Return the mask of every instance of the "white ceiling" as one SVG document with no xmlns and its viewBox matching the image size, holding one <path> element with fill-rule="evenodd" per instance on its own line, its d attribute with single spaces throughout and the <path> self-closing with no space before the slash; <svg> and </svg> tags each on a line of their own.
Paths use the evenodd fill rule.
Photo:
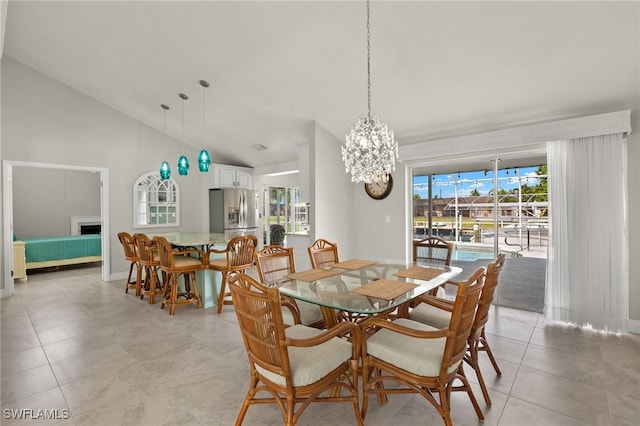
<svg viewBox="0 0 640 426">
<path fill-rule="evenodd" d="M 307 140 L 308 122 L 315 120 L 341 140 L 366 108 L 366 2 L 245 1 L 108 1 L 10 1 L 7 9 L 4 54 L 162 132 L 161 102 L 172 106 L 167 115 L 167 133 L 182 140 L 181 91 L 191 98 L 185 102 L 185 142 L 199 148 L 203 143 L 201 78 L 212 84 L 206 91 L 206 144 L 216 162 L 256 167 L 297 160 L 296 142 Z M 371 4 L 372 110 L 393 129 L 400 145 L 449 135 L 490 130 L 514 124 L 639 107 L 640 7 L 638 2 L 484 2 L 376 1 Z M 268 149 L 259 153 L 250 146 L 264 144 Z"/>
</svg>

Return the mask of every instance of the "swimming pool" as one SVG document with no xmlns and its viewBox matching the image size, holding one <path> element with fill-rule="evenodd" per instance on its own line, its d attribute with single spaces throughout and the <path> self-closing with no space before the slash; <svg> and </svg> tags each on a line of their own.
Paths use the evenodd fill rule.
<svg viewBox="0 0 640 426">
<path fill-rule="evenodd" d="M 472 262 L 478 260 L 493 260 L 495 256 L 492 248 L 488 247 L 484 248 L 475 246 L 462 246 L 456 244 L 452 256 L 452 261 L 461 261 Z M 515 252 L 511 252 L 500 250 L 500 253 L 505 253 L 507 257 L 516 257 L 519 255 Z"/>
</svg>

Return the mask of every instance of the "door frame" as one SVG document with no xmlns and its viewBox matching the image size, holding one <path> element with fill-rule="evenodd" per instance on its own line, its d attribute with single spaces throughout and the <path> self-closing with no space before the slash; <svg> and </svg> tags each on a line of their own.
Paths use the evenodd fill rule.
<svg viewBox="0 0 640 426">
<path fill-rule="evenodd" d="M 102 236 L 101 240 L 102 260 L 101 277 L 103 281 L 109 281 L 110 261 L 110 240 L 109 199 L 109 176 L 108 169 L 99 167 L 66 165 L 53 163 L 43 163 L 7 160 L 3 160 L 3 233 L 4 237 L 3 248 L 4 252 L 3 261 L 3 280 L 4 284 L 0 297 L 7 297 L 12 295 L 14 291 L 14 283 L 11 274 L 13 267 L 13 252 L 12 248 L 13 238 L 13 167 L 26 167 L 81 171 L 100 173 L 100 197 L 101 201 L 100 212 L 102 227 Z"/>
</svg>

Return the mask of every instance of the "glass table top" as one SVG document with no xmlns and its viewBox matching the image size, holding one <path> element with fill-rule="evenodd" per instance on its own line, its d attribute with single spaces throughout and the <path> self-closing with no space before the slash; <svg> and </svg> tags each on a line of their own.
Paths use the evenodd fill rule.
<svg viewBox="0 0 640 426">
<path fill-rule="evenodd" d="M 450 280 L 462 272 L 460 267 L 448 267 L 438 269 L 416 264 L 392 264 L 354 259 L 325 269 L 314 269 L 290 274 L 266 285 L 279 288 L 280 293 L 295 299 L 338 310 L 363 314 L 376 314 L 391 310 L 408 301 Z M 344 269 L 339 265 L 348 266 Z"/>
<path fill-rule="evenodd" d="M 222 233 L 196 232 L 170 232 L 166 233 L 155 233 L 154 235 L 160 236 L 166 238 L 172 245 L 179 246 L 208 246 L 218 244 L 227 243 L 231 238 L 228 234 Z"/>
</svg>

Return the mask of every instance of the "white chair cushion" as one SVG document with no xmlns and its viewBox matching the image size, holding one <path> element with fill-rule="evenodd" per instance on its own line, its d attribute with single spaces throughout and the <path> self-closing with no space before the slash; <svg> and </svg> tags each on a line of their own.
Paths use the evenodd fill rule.
<svg viewBox="0 0 640 426">
<path fill-rule="evenodd" d="M 409 312 L 409 319 L 438 328 L 448 328 L 450 323 L 451 313 L 445 310 L 433 306 L 426 303 L 421 303 Z"/>
<path fill-rule="evenodd" d="M 305 348 L 295 347 L 289 347 L 289 357 L 292 374 L 293 386 L 297 387 L 311 384 L 316 382 L 324 377 L 338 366 L 351 358 L 352 352 L 351 342 L 335 337 L 324 343 L 316 346 Z M 286 329 L 285 332 L 288 338 L 304 339 L 313 337 L 323 333 L 324 331 L 302 325 L 296 325 Z M 285 378 L 271 372 L 267 371 L 256 365 L 256 370 L 262 375 L 277 384 L 285 386 Z"/>
<path fill-rule="evenodd" d="M 295 302 L 299 310 L 301 325 L 310 325 L 318 322 L 324 320 L 320 309 L 318 305 L 313 304 L 299 300 Z M 284 323 L 288 325 L 294 325 L 294 320 L 290 310 L 287 308 L 282 308 Z"/>
<path fill-rule="evenodd" d="M 433 377 L 439 375 L 446 341 L 446 338 L 422 339 L 408 336 L 386 329 L 382 329 L 369 338 L 366 343 L 367 353 L 381 360 L 417 375 L 428 377 Z M 399 318 L 393 323 L 418 330 L 436 330 L 432 327 L 409 319 Z M 452 372 L 458 368 L 459 362 L 449 368 L 447 372 Z"/>
</svg>

